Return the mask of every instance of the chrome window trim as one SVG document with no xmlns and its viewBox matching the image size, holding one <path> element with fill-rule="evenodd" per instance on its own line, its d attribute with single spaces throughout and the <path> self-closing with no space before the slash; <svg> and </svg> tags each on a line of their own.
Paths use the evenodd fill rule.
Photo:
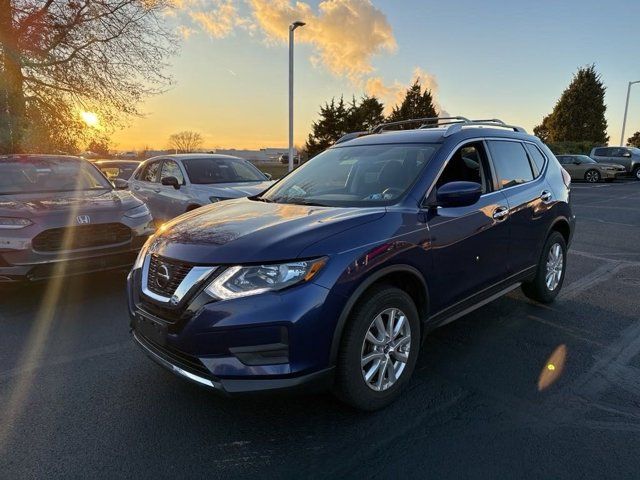
<svg viewBox="0 0 640 480">
<path fill-rule="evenodd" d="M 148 287 L 148 277 L 151 254 L 147 254 L 142 269 L 142 293 L 146 296 L 160 303 L 175 305 L 179 304 L 191 291 L 211 274 L 215 271 L 217 267 L 194 266 L 180 283 L 171 297 L 165 297 L 152 292 Z"/>
</svg>

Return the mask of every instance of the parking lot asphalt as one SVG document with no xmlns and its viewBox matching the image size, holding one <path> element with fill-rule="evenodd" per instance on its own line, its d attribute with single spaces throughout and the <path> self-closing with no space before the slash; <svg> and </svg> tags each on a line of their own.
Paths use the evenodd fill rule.
<svg viewBox="0 0 640 480">
<path fill-rule="evenodd" d="M 529 301 L 518 290 L 432 333 L 424 344 L 412 383 L 398 402 L 374 414 L 357 412 L 327 395 L 271 396 L 226 399 L 179 379 L 149 361 L 130 340 L 124 290 L 125 274 L 112 273 L 65 280 L 49 290 L 41 285 L 0 293 L 0 478 L 231 478 L 252 476 L 314 478 L 388 478 L 403 475 L 415 478 L 638 478 L 640 470 L 640 202 L 640 181 L 596 185 L 574 184 L 572 202 L 578 221 L 563 292 L 554 304 L 546 307 Z"/>
</svg>

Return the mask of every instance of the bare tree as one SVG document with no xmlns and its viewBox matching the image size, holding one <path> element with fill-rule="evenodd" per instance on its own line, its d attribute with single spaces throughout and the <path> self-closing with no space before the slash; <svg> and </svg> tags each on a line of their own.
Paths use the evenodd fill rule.
<svg viewBox="0 0 640 480">
<path fill-rule="evenodd" d="M 128 115 L 138 115 L 137 105 L 143 97 L 163 91 L 171 80 L 162 73 L 168 56 L 176 51 L 174 35 L 164 27 L 163 12 L 172 5 L 172 0 L 0 0 L 0 152 L 19 151 L 29 148 L 49 148 L 53 145 L 76 145 L 88 131 L 78 116 L 80 110 L 95 112 L 103 125 L 118 126 Z"/>
<path fill-rule="evenodd" d="M 183 131 L 172 135 L 170 135 L 168 143 L 170 149 L 175 151 L 178 153 L 190 153 L 196 151 L 202 146 L 203 140 L 202 136 L 200 133 L 192 131 Z"/>
</svg>

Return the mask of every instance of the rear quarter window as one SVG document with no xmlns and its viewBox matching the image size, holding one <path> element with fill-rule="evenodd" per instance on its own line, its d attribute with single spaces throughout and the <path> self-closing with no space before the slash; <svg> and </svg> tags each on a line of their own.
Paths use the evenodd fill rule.
<svg viewBox="0 0 640 480">
<path fill-rule="evenodd" d="M 525 144 L 525 146 L 535 167 L 536 173 L 536 177 L 542 172 L 546 159 L 539 149 L 535 145 L 531 144 Z"/>
</svg>

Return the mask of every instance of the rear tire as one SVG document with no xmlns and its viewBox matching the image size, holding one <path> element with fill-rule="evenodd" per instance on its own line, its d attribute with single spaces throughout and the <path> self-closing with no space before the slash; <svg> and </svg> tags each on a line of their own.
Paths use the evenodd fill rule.
<svg viewBox="0 0 640 480">
<path fill-rule="evenodd" d="M 600 173 L 596 170 L 594 169 L 590 169 L 585 172 L 584 177 L 585 181 L 589 183 L 596 183 L 600 182 L 601 178 L 601 177 Z"/>
<path fill-rule="evenodd" d="M 335 392 L 341 400 L 361 410 L 372 411 L 385 407 L 394 401 L 411 378 L 418 355 L 420 343 L 420 320 L 415 303 L 405 291 L 388 285 L 382 285 L 372 289 L 357 303 L 350 315 L 342 337 L 337 364 Z"/>
<path fill-rule="evenodd" d="M 553 302 L 559 293 L 562 287 L 566 271 L 567 253 L 567 248 L 565 239 L 559 232 L 553 231 L 549 236 L 546 241 L 540 258 L 535 277 L 532 281 L 523 283 L 522 289 L 526 296 L 538 302 L 547 304 Z"/>
</svg>

